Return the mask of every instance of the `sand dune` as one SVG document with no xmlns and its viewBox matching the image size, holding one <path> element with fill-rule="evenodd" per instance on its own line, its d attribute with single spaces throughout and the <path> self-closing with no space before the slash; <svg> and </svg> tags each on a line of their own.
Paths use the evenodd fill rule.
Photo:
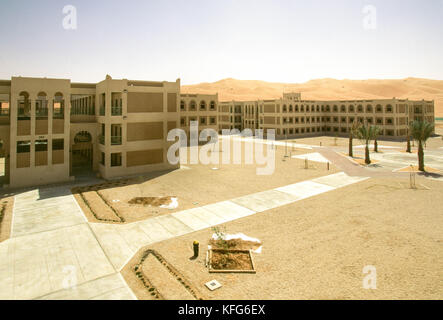
<svg viewBox="0 0 443 320">
<path fill-rule="evenodd" d="M 419 100 L 423 99 L 435 101 L 436 111 L 436 116 L 443 117 L 443 80 L 435 80 L 416 78 L 410 78 L 394 80 L 373 79 L 365 80 L 338 80 L 329 78 L 312 80 L 304 83 L 277 83 L 255 80 L 240 80 L 228 78 L 212 83 L 203 83 L 192 85 L 184 85 L 181 89 L 183 93 L 214 93 L 219 92 L 219 101 L 234 100 L 247 100 L 279 98 L 283 92 L 293 91 L 302 92 L 302 99 L 321 99 L 325 100 L 338 99 L 358 99 L 395 98 L 408 98 L 412 100 Z"/>
</svg>

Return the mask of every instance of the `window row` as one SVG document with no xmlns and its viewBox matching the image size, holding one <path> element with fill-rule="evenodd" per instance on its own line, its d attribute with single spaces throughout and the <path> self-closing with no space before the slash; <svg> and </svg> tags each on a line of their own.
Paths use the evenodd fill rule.
<svg viewBox="0 0 443 320">
<path fill-rule="evenodd" d="M 383 107 L 383 106 L 379 104 L 374 107 L 370 104 L 365 106 L 361 105 L 348 105 L 350 106 L 342 105 L 340 107 L 337 105 L 329 106 L 331 105 L 293 105 L 288 105 L 284 104 L 282 107 L 282 112 L 335 112 L 350 113 L 354 112 L 365 113 L 363 112 L 369 113 L 373 113 L 374 111 L 378 113 L 384 113 L 382 112 L 390 113 L 394 112 L 393 106 L 389 104 Z M 263 112 L 263 109 L 261 105 L 261 112 Z"/>
<path fill-rule="evenodd" d="M 216 118 L 215 116 L 212 116 L 208 117 L 198 117 L 198 124 L 201 125 L 216 125 L 217 123 Z M 183 127 L 186 126 L 190 126 L 190 122 L 193 121 L 197 121 L 197 117 L 189 117 L 187 121 L 186 118 L 187 117 L 181 117 L 180 121 L 180 125 Z"/>
<path fill-rule="evenodd" d="M 197 109 L 197 103 L 195 100 L 191 100 L 188 105 L 187 105 L 186 101 L 182 100 L 180 102 L 180 110 L 183 111 L 196 111 Z M 208 109 L 207 102 L 203 100 L 201 100 L 199 104 L 199 110 L 203 110 L 202 111 L 206 110 L 215 111 L 216 109 L 216 102 L 214 101 L 210 101 L 209 103 L 209 107 Z"/>
</svg>

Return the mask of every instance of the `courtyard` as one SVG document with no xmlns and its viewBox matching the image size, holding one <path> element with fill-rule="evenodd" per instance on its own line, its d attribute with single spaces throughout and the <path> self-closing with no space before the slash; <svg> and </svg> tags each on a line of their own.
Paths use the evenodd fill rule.
<svg viewBox="0 0 443 320">
<path fill-rule="evenodd" d="M 443 256 L 440 251 L 443 220 L 437 209 L 443 205 L 441 174 L 415 174 L 415 187 L 411 188 L 409 173 L 396 170 L 416 163 L 416 153 L 404 153 L 405 143 L 379 140 L 380 152 L 370 154 L 378 163 L 362 167 L 347 156 L 347 138 L 317 137 L 271 143 L 275 154 L 275 169 L 272 175 L 256 175 L 256 164 L 215 164 L 184 164 L 178 170 L 108 181 L 96 179 L 75 183 L 13 191 L 3 195 L 5 212 L 1 227 L 0 258 L 0 299 L 149 299 L 159 297 L 169 299 L 442 299 L 439 283 Z M 206 251 L 216 226 L 224 227 L 229 234 L 241 233 L 260 240 L 263 249 L 258 253 L 252 253 L 257 273 L 208 273 Z M 427 142 L 425 164 L 443 172 L 443 141 L 438 135 Z M 374 266 L 377 271 L 377 289 L 363 289 L 364 266 Z M 243 148 L 254 141 L 269 146 L 270 142 L 249 138 L 231 137 L 240 141 Z M 146 252 L 152 252 L 142 266 L 150 272 L 142 273 L 135 269 Z M 206 289 L 205 282 L 216 280 L 223 286 L 213 291 Z M 200 255 L 191 260 L 193 241 L 200 243 Z M 354 140 L 355 157 L 361 156 L 364 150 L 358 140 Z M 164 199 L 160 202 L 138 203 L 130 200 L 137 198 Z M 141 281 L 145 277 L 152 286 L 149 290 Z M 213 148 L 221 157 L 224 151 L 219 148 Z M 154 286 L 160 294 L 151 295 Z"/>
</svg>

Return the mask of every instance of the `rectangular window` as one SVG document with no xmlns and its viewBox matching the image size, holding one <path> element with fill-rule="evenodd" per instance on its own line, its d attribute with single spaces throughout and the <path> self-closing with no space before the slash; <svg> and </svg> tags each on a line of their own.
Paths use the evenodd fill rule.
<svg viewBox="0 0 443 320">
<path fill-rule="evenodd" d="M 117 166 L 121 166 L 122 162 L 122 157 L 121 153 L 111 153 L 111 166 L 113 167 Z"/>
<path fill-rule="evenodd" d="M 104 167 L 105 163 L 105 153 L 103 152 L 101 152 L 100 165 L 101 163 Z"/>
<path fill-rule="evenodd" d="M 53 152 L 55 150 L 63 150 L 64 148 L 64 139 L 53 139 L 52 142 L 52 148 Z"/>
<path fill-rule="evenodd" d="M 30 148 L 31 142 L 29 141 L 17 141 L 17 153 L 28 153 L 30 152 Z"/>
<path fill-rule="evenodd" d="M 36 140 L 35 143 L 35 150 L 36 152 L 43 151 L 47 151 L 48 149 L 48 141 L 46 140 Z"/>
</svg>

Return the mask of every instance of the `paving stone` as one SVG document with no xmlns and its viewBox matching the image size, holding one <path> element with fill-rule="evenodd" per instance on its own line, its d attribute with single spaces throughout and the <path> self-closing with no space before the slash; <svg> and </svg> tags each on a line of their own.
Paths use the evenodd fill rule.
<svg viewBox="0 0 443 320">
<path fill-rule="evenodd" d="M 359 177 L 349 176 L 343 172 L 338 173 L 318 178 L 312 179 L 311 181 L 322 184 L 337 188 L 349 185 L 358 182 L 368 179 L 368 177 Z"/>
<path fill-rule="evenodd" d="M 193 215 L 192 214 L 191 212 L 197 209 L 188 209 L 190 210 L 179 211 L 181 212 L 176 212 L 172 214 L 171 215 L 194 230 L 199 230 L 207 228 L 211 226 L 211 224 L 200 219 Z"/>
<path fill-rule="evenodd" d="M 285 192 L 298 197 L 301 199 L 307 198 L 316 195 L 329 191 L 336 189 L 330 186 L 310 181 L 304 181 L 298 183 L 278 188 L 274 189 L 278 191 Z"/>
<path fill-rule="evenodd" d="M 135 298 L 120 275 L 116 273 L 93 280 L 76 286 L 71 288 L 63 289 L 39 298 L 41 300 L 87 300 L 91 299 L 110 300 L 130 300 Z"/>
</svg>

